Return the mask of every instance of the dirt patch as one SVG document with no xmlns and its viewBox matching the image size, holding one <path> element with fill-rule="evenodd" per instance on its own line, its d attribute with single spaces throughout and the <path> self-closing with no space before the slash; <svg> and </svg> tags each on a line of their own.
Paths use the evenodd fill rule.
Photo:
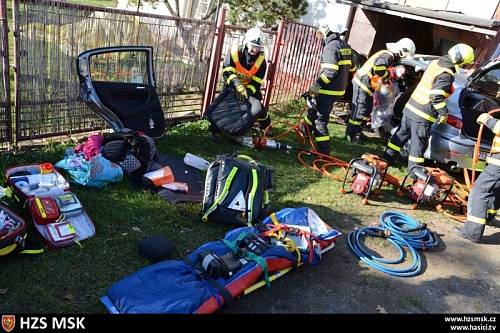
<svg viewBox="0 0 500 333">
<path fill-rule="evenodd" d="M 275 282 L 272 288 L 259 290 L 235 302 L 227 312 L 236 313 L 418 313 L 498 313 L 500 309 L 499 287 L 500 255 L 500 228 L 487 226 L 484 239 L 487 244 L 475 244 L 457 237 L 453 229 L 461 224 L 438 217 L 434 220 L 427 221 L 429 228 L 440 235 L 441 242 L 437 249 L 423 253 L 424 271 L 419 276 L 408 278 L 393 277 L 377 271 L 359 262 L 347 247 L 345 235 L 337 241 L 336 246 L 332 251 L 325 255 L 320 265 L 300 268 Z"/>
</svg>

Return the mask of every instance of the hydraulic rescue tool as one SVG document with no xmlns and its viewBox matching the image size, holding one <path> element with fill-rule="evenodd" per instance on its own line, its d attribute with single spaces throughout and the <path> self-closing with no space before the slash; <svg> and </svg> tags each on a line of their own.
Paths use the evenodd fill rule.
<svg viewBox="0 0 500 333">
<path fill-rule="evenodd" d="M 362 201 L 364 205 L 368 204 L 368 197 L 372 190 L 379 191 L 387 174 L 388 162 L 376 155 L 366 153 L 360 158 L 352 159 L 348 165 L 342 186 L 341 193 L 343 194 L 353 192 L 364 197 Z M 351 178 L 351 190 L 346 192 L 345 187 L 349 174 Z"/>
<path fill-rule="evenodd" d="M 402 196 L 402 191 L 408 178 L 413 180 L 412 184 L 407 186 L 408 196 L 413 204 L 412 208 L 416 209 L 419 204 L 433 204 L 437 206 L 442 204 L 448 197 L 453 187 L 453 178 L 449 176 L 446 172 L 438 168 L 433 168 L 415 165 L 408 172 L 404 178 L 397 195 Z"/>
</svg>

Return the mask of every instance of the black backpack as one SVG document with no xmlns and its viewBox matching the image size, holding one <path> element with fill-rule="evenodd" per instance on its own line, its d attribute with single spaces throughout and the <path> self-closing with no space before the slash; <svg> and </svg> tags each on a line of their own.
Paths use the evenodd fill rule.
<svg viewBox="0 0 500 333">
<path fill-rule="evenodd" d="M 203 215 L 201 220 L 220 222 L 228 224 L 251 225 L 259 221 L 266 216 L 269 208 L 269 193 L 273 187 L 273 169 L 258 163 L 248 156 L 242 155 L 225 156 L 221 155 L 209 166 L 206 177 L 202 211 Z"/>
<path fill-rule="evenodd" d="M 157 155 L 156 147 L 153 139 L 147 136 L 131 130 L 126 129 L 122 132 L 120 132 L 105 134 L 103 140 L 102 156 L 111 161 L 120 165 L 125 170 L 123 171 L 129 174 L 135 172 L 143 174 L 151 170 L 153 162 Z"/>
</svg>

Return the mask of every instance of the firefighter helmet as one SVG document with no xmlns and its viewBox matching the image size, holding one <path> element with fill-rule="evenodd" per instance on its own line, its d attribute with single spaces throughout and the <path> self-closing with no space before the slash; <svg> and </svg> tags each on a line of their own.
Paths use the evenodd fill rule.
<svg viewBox="0 0 500 333">
<path fill-rule="evenodd" d="M 250 28 L 246 33 L 243 42 L 243 44 L 247 46 L 248 47 L 263 49 L 264 47 L 265 38 L 263 32 L 258 28 Z"/>
<path fill-rule="evenodd" d="M 452 47 L 448 52 L 448 54 L 450 58 L 454 65 L 460 67 L 468 64 L 472 64 L 474 61 L 474 51 L 472 47 L 466 44 L 457 44 Z"/>
<path fill-rule="evenodd" d="M 318 31 L 320 32 L 323 37 L 326 37 L 331 31 L 331 33 L 335 33 L 339 35 L 341 35 L 347 32 L 348 30 L 344 25 L 340 24 L 326 23 L 328 24 L 323 24 L 318 27 Z"/>
<path fill-rule="evenodd" d="M 393 53 L 397 54 L 402 57 L 412 57 L 416 52 L 416 48 L 415 44 L 411 39 L 407 38 L 403 38 L 398 41 L 399 42 L 393 43 L 387 43 L 386 46 L 389 51 Z"/>
</svg>

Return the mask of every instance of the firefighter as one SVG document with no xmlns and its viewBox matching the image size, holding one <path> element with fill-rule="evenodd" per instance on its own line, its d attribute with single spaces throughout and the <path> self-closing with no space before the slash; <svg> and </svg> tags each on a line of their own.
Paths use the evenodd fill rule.
<svg viewBox="0 0 500 333">
<path fill-rule="evenodd" d="M 486 222 L 491 219 L 494 219 L 497 212 L 500 206 L 500 120 L 494 118 L 487 113 L 483 113 L 478 117 L 477 122 L 486 126 L 495 134 L 490 154 L 486 161 L 487 165 L 474 184 L 468 198 L 467 215 L 467 220 L 463 227 L 457 230 L 458 235 L 473 242 L 480 242 L 484 232 Z"/>
<path fill-rule="evenodd" d="M 421 79 L 404 108 L 401 123 L 398 129 L 388 142 L 384 156 L 390 163 L 394 162 L 396 156 L 409 139 L 411 140 L 410 145 L 410 151 L 408 159 L 408 169 L 417 164 L 423 164 L 425 160 L 423 156 L 426 149 L 430 135 L 431 127 L 434 123 L 443 124 L 447 121 L 448 114 L 446 98 L 452 93 L 452 85 L 455 75 L 459 68 L 474 62 L 474 53 L 472 48 L 465 44 L 457 44 L 450 49 L 447 54 L 431 62 L 424 73 Z"/>
<path fill-rule="evenodd" d="M 340 99 L 344 96 L 348 81 L 349 71 L 355 69 L 352 60 L 352 52 L 351 47 L 342 39 L 347 30 L 343 25 L 335 24 L 326 24 L 319 27 L 318 36 L 323 38 L 323 46 L 321 56 L 321 63 L 318 78 L 313 82 L 308 91 L 309 95 L 316 96 L 316 107 L 309 109 L 303 120 L 303 124 L 309 127 L 309 131 L 314 133 L 317 151 L 327 155 L 330 153 L 330 139 L 328 127 L 329 118 L 334 102 Z"/>
<path fill-rule="evenodd" d="M 247 100 L 251 95 L 260 102 L 262 99 L 260 88 L 265 76 L 267 67 L 264 52 L 264 43 L 265 37 L 261 30 L 257 28 L 251 28 L 246 33 L 242 45 L 233 45 L 227 55 L 223 64 L 222 76 L 224 83 L 224 89 L 229 89 L 237 95 L 240 100 Z M 257 119 L 260 128 L 265 129 L 272 123 L 266 109 L 263 108 Z M 221 131 L 215 126 L 210 124 L 210 130 L 212 134 L 212 140 L 218 143 L 221 139 Z"/>
<path fill-rule="evenodd" d="M 377 87 L 374 83 L 381 80 L 385 81 L 389 79 L 389 73 L 388 68 L 391 67 L 403 57 L 412 57 L 416 51 L 415 43 L 410 38 L 404 38 L 395 43 L 386 43 L 387 50 L 381 50 L 372 55 L 355 74 L 352 80 L 353 84 L 352 111 L 346 129 L 346 138 L 353 143 L 365 143 L 366 137 L 362 131 L 362 128 L 370 117 L 373 105 L 373 94 Z"/>
</svg>

